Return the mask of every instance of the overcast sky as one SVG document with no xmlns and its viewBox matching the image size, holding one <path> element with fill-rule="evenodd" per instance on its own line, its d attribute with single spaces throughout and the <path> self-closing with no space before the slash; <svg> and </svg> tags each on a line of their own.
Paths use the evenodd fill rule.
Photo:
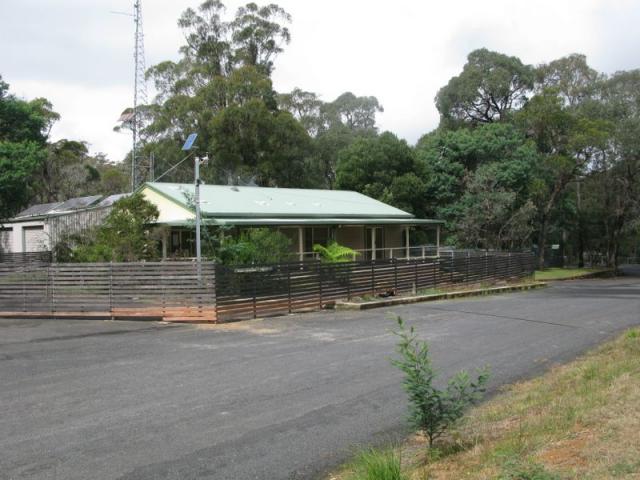
<svg viewBox="0 0 640 480">
<path fill-rule="evenodd" d="M 319 93 L 328 102 L 345 91 L 377 97 L 386 110 L 379 116 L 380 129 L 392 131 L 411 143 L 437 126 L 438 116 L 433 100 L 437 90 L 462 69 L 467 54 L 474 49 L 483 47 L 520 57 L 525 63 L 538 64 L 575 52 L 586 54 L 592 67 L 607 73 L 640 67 L 640 0 L 457 0 L 435 1 L 403 0 L 327 0 L 321 1 L 273 0 L 292 14 L 292 41 L 276 61 L 273 78 L 276 91 L 285 92 L 297 87 Z M 40 96 L 50 99 L 62 117 L 52 132 L 53 139 L 68 138 L 88 141 L 92 152 L 104 152 L 113 160 L 120 161 L 130 146 L 130 135 L 111 131 L 123 109 L 132 103 L 133 67 L 133 20 L 110 11 L 132 11 L 133 0 L 0 0 L 0 73 L 16 95 L 29 99 Z M 186 7 L 197 7 L 199 0 L 143 0 L 143 11 L 147 67 L 166 59 L 175 59 L 183 37 L 175 22 Z M 225 1 L 230 15 L 245 1 Z"/>
</svg>

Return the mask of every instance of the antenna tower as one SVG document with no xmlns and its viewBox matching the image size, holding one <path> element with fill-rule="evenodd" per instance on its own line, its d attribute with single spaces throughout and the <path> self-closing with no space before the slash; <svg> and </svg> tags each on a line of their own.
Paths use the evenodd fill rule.
<svg viewBox="0 0 640 480">
<path fill-rule="evenodd" d="M 131 174 L 131 178 L 132 192 L 137 187 L 138 181 L 137 175 L 140 145 L 140 133 L 142 121 L 139 109 L 139 105 L 146 105 L 147 101 L 147 94 L 145 76 L 146 64 L 145 66 L 144 38 L 142 16 L 141 0 L 134 0 L 134 15 L 133 15 L 135 26 L 134 61 L 135 65 L 134 82 L 134 96 L 132 126 L 133 140 Z"/>
</svg>

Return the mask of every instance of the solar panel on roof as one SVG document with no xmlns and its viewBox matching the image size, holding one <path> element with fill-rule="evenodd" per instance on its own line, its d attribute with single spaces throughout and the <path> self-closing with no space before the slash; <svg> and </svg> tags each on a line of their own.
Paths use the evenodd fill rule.
<svg viewBox="0 0 640 480">
<path fill-rule="evenodd" d="M 29 217 L 43 215 L 53 210 L 58 206 L 61 205 L 61 202 L 55 202 L 51 203 L 33 205 L 22 211 L 16 215 L 16 218 L 25 217 Z"/>
<path fill-rule="evenodd" d="M 67 200 L 60 205 L 55 208 L 56 211 L 61 211 L 74 210 L 87 207 L 92 205 L 101 199 L 103 197 L 100 195 L 93 195 L 95 196 L 80 197 Z"/>
<path fill-rule="evenodd" d="M 130 195 L 128 193 L 124 193 L 122 194 L 114 194 L 109 196 L 105 198 L 99 203 L 95 206 L 100 207 L 105 207 L 113 205 L 113 204 L 119 200 L 128 196 Z"/>
</svg>

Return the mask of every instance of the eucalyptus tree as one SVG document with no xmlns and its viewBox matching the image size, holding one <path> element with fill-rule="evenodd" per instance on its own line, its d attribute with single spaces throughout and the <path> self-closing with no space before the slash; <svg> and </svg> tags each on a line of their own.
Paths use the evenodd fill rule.
<svg viewBox="0 0 640 480">
<path fill-rule="evenodd" d="M 614 73 L 604 84 L 602 97 L 605 109 L 613 126 L 610 138 L 603 156 L 594 167 L 597 190 L 598 203 L 604 210 L 600 217 L 603 227 L 608 265 L 615 266 L 625 235 L 634 236 L 636 243 L 640 245 L 640 239 L 637 233 L 637 227 L 640 222 L 640 70 Z"/>
<path fill-rule="evenodd" d="M 549 227 L 553 212 L 569 185 L 577 178 L 589 172 L 597 163 L 602 161 L 612 127 L 611 123 L 605 118 L 591 115 L 589 110 L 565 105 L 565 101 L 555 88 L 548 88 L 532 98 L 518 116 L 518 122 L 535 142 L 541 157 L 531 189 L 532 199 L 536 205 L 538 214 L 538 266 L 543 269 L 548 236 Z"/>
<path fill-rule="evenodd" d="M 422 137 L 416 147 L 416 155 L 423 168 L 424 198 L 426 215 L 446 220 L 448 235 L 445 241 L 463 246 L 490 248 L 498 248 L 502 245 L 527 245 L 530 238 L 527 225 L 532 209 L 520 210 L 527 202 L 532 173 L 539 159 L 535 144 L 529 140 L 514 126 L 508 123 L 489 123 L 472 129 L 462 128 L 455 130 L 439 129 Z M 514 240 L 515 230 L 525 233 L 520 242 Z"/>
<path fill-rule="evenodd" d="M 294 88 L 291 92 L 278 94 L 278 105 L 280 109 L 285 110 L 292 114 L 303 126 L 307 131 L 310 136 L 315 137 L 321 130 L 325 128 L 325 122 L 321 113 L 324 103 L 316 93 L 305 91 L 299 88 Z"/>
<path fill-rule="evenodd" d="M 577 107 L 585 102 L 593 99 L 599 95 L 599 83 L 604 80 L 604 76 L 588 65 L 585 54 L 572 54 L 539 66 L 535 69 L 535 92 L 540 93 L 548 89 L 554 89 L 568 107 Z"/>
<path fill-rule="evenodd" d="M 376 114 L 383 112 L 383 108 L 377 98 L 372 96 L 357 96 L 350 92 L 345 92 L 330 102 L 325 102 L 315 93 L 296 88 L 289 93 L 278 95 L 278 103 L 280 108 L 289 112 L 302 124 L 312 138 L 313 152 L 312 156 L 313 176 L 318 178 L 321 185 L 331 189 L 335 187 L 338 157 L 340 152 L 360 138 L 371 138 L 377 136 Z"/>
<path fill-rule="evenodd" d="M 0 78 L 0 219 L 9 217 L 23 207 L 30 201 L 33 190 L 32 178 L 41 166 L 46 156 L 46 144 L 50 130 L 53 124 L 60 116 L 52 110 L 52 104 L 44 98 L 40 98 L 30 101 L 23 100 L 9 93 L 9 85 Z"/>
<path fill-rule="evenodd" d="M 377 98 L 373 96 L 362 96 L 358 97 L 351 92 L 345 92 L 333 101 L 323 106 L 322 111 L 329 125 L 338 123 L 343 125 L 352 130 L 376 130 L 376 114 L 384 111 Z"/>
<path fill-rule="evenodd" d="M 517 110 L 525 104 L 533 88 L 535 76 L 533 67 L 525 64 L 517 57 L 509 56 L 483 48 L 470 52 L 460 75 L 451 78 L 446 86 L 442 87 L 437 94 L 435 101 L 444 125 L 453 126 L 466 123 L 473 124 L 490 123 L 507 119 L 512 111 Z"/>
<path fill-rule="evenodd" d="M 291 22 L 291 17 L 284 9 L 274 4 L 259 6 L 253 2 L 239 8 L 235 18 L 231 23 L 232 39 L 234 50 L 234 60 L 242 64 L 255 66 L 266 75 L 270 75 L 273 69 L 273 59 L 283 51 L 283 45 L 290 43 L 290 33 L 286 24 Z"/>
<path fill-rule="evenodd" d="M 413 213 L 422 214 L 424 185 L 421 176 L 421 166 L 417 160 L 411 147 L 403 140 L 398 139 L 395 135 L 389 132 L 384 132 L 380 136 L 358 139 L 339 153 L 336 183 L 337 189 L 345 189 L 354 190 Z"/>
<path fill-rule="evenodd" d="M 253 2 L 240 7 L 234 16 L 226 18 L 224 5 L 219 0 L 207 0 L 196 9 L 187 9 L 177 22 L 183 30 L 186 44 L 180 49 L 181 59 L 176 62 L 163 62 L 149 69 L 147 77 L 154 81 L 158 94 L 152 105 L 148 106 L 149 120 L 143 131 L 148 140 L 147 152 L 153 151 L 161 171 L 180 160 L 179 145 L 188 133 L 198 133 L 198 148 L 211 154 L 214 161 L 210 167 L 201 172 L 205 180 L 215 182 L 235 181 L 239 178 L 251 178 L 261 185 L 291 186 L 304 181 L 311 153 L 311 142 L 308 134 L 295 118 L 278 108 L 278 97 L 273 88 L 270 76 L 274 67 L 274 60 L 290 40 L 289 14 L 277 5 L 259 6 Z M 190 167 L 186 165 L 171 178 L 182 180 L 191 176 Z"/>
</svg>

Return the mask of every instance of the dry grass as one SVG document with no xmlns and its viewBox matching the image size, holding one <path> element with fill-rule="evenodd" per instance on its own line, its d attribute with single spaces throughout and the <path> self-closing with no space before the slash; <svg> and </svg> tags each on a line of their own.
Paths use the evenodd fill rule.
<svg viewBox="0 0 640 480">
<path fill-rule="evenodd" d="M 471 411 L 437 450 L 428 454 L 424 442 L 417 438 L 409 439 L 401 449 L 405 471 L 415 480 L 499 479 L 510 480 L 599 479 L 640 478 L 640 329 L 630 331 L 570 364 L 554 368 L 539 378 L 513 385 L 489 402 Z M 349 479 L 348 470 L 334 478 Z"/>
</svg>

